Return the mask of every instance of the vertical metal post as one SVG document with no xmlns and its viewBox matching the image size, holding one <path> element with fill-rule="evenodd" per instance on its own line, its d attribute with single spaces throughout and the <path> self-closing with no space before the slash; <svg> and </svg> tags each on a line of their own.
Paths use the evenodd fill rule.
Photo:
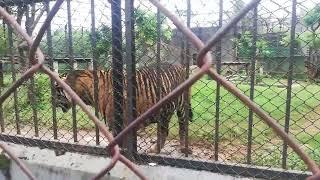
<svg viewBox="0 0 320 180">
<path fill-rule="evenodd" d="M 0 118 L 1 132 L 4 132 L 5 128 L 4 120 L 3 115 L 3 105 L 1 102 L 0 107 Z M 2 88 L 4 83 L 3 82 L 3 70 L 2 63 L 1 61 L 0 75 L 1 73 L 0 78 L 0 96 L 2 93 Z M 4 31 L 6 27 L 4 21 L 3 24 L 3 29 Z M 5 36 L 5 32 L 3 35 Z"/>
<path fill-rule="evenodd" d="M 96 35 L 95 18 L 95 7 L 94 9 L 95 4 L 95 0 L 91 0 L 91 38 L 92 56 L 93 65 L 94 89 L 94 102 L 95 114 L 99 119 L 99 96 L 98 98 L 99 92 L 98 94 L 99 90 L 98 84 L 99 84 L 97 68 L 98 64 L 98 59 L 96 51 L 96 45 L 97 39 Z M 98 145 L 100 144 L 100 140 L 99 129 L 95 124 L 96 136 L 96 144 Z"/>
<path fill-rule="evenodd" d="M 0 61 L 0 95 L 1 93 L 1 87 L 3 87 L 4 83 L 4 74 L 3 67 L 3 63 L 4 62 Z M 6 39 L 6 35 L 5 31 L 6 29 L 4 21 L 3 23 L 3 28 L 4 32 L 3 34 L 5 41 Z M 0 118 L 3 118 L 2 106 L 1 105 L 0 112 Z"/>
<path fill-rule="evenodd" d="M 112 30 L 112 69 L 113 99 L 114 111 L 113 118 L 114 116 L 113 123 L 114 129 L 113 133 L 116 135 L 118 134 L 122 131 L 123 123 L 123 66 L 122 43 L 122 36 L 121 13 L 121 0 L 112 0 L 111 2 Z M 118 145 L 122 146 L 123 142 L 122 142 Z"/>
<path fill-rule="evenodd" d="M 68 29 L 67 36 L 68 50 L 69 62 L 69 66 L 73 72 L 74 68 L 74 62 L 73 45 L 72 29 L 71 14 L 71 7 L 70 0 L 67 0 L 67 11 L 68 21 L 67 25 Z M 73 134 L 74 142 L 76 142 L 78 141 L 77 136 L 77 126 L 76 109 L 76 105 L 73 100 L 72 103 L 72 110 L 73 128 Z"/>
<path fill-rule="evenodd" d="M 4 132 L 5 128 L 4 120 L 3 113 L 3 105 L 4 104 L 0 103 L 0 119 L 1 131 Z M 0 88 L 0 94 L 2 94 L 2 87 L 1 89 L 2 85 Z"/>
<path fill-rule="evenodd" d="M 14 57 L 13 46 L 14 48 L 13 41 L 13 30 L 11 26 L 8 26 L 8 34 L 9 52 L 11 64 L 12 77 L 12 81 L 15 82 L 16 80 L 16 71 L 14 61 Z M 18 104 L 18 94 L 17 90 L 14 90 L 14 105 L 15 117 L 15 121 L 17 132 L 17 134 L 21 134 L 20 127 L 20 120 Z M 4 125 L 1 121 L 1 127 L 2 133 L 4 130 Z"/>
<path fill-rule="evenodd" d="M 191 117 L 189 117 L 189 110 L 191 109 L 190 104 L 189 90 L 186 90 L 183 95 L 185 100 L 184 108 L 186 112 L 184 113 L 185 115 L 183 126 L 184 132 L 184 143 L 186 151 L 185 152 L 185 157 L 188 157 L 188 151 L 189 147 L 188 138 L 188 131 L 189 121 Z M 190 44 L 186 39 L 185 44 L 186 42 L 185 56 L 185 63 L 186 77 L 184 78 L 188 79 L 189 78 L 190 66 L 191 55 L 190 52 Z M 189 0 L 187 0 L 187 27 L 190 28 L 191 20 L 191 1 Z M 191 87 L 190 90 L 191 92 Z"/>
<path fill-rule="evenodd" d="M 252 32 L 253 36 L 252 43 L 251 65 L 250 74 L 250 99 L 253 100 L 254 98 L 254 93 L 255 89 L 254 88 L 255 82 L 256 58 L 256 52 L 257 46 L 256 48 L 257 36 L 257 5 L 253 10 L 253 28 Z M 252 144 L 252 140 L 253 120 L 253 113 L 252 109 L 249 109 L 248 126 L 248 136 L 247 155 L 247 164 L 250 164 L 251 162 Z"/>
<path fill-rule="evenodd" d="M 58 139 L 57 130 L 57 126 L 56 105 L 57 93 L 56 93 L 54 81 L 51 78 L 50 82 L 51 90 L 51 96 L 52 114 L 53 132 L 54 139 Z M 50 69 L 53 70 L 54 70 L 53 51 L 52 39 L 51 28 L 51 23 L 50 23 L 47 29 L 47 34 L 46 34 L 48 50 L 48 54 Z M 50 0 L 46 0 L 45 5 L 47 15 L 47 17 L 50 11 Z"/>
<path fill-rule="evenodd" d="M 38 137 L 39 135 L 38 121 L 37 114 L 36 105 L 36 101 L 34 96 L 35 92 L 34 88 L 35 86 L 34 77 L 33 75 L 30 79 L 30 81 L 28 93 L 29 98 L 32 110 L 32 116 L 34 124 L 35 132 L 35 136 Z M 30 10 L 29 5 L 27 5 L 26 18 L 26 30 L 29 36 L 32 36 L 32 31 L 30 22 L 32 22 L 32 20 L 30 16 L 29 17 Z M 31 66 L 31 62 L 29 62 L 29 67 Z"/>
<path fill-rule="evenodd" d="M 134 12 L 134 0 L 130 0 L 132 1 L 125 1 L 125 19 L 126 25 L 125 23 L 126 31 L 126 57 L 127 69 L 126 67 L 127 75 L 127 102 L 128 107 L 127 110 L 128 115 L 127 113 L 128 124 L 130 124 L 136 117 L 137 116 L 136 111 L 136 71 L 135 73 L 136 67 L 136 61 L 135 56 L 136 52 L 135 45 L 134 21 L 135 17 Z M 135 130 L 136 128 L 133 131 L 128 134 L 127 143 L 128 147 L 128 151 L 130 154 L 138 152 L 137 151 L 137 134 Z"/>
<path fill-rule="evenodd" d="M 157 38 L 156 57 L 156 62 L 157 70 L 156 70 L 158 75 L 156 81 L 157 87 L 159 87 L 159 88 L 154 89 L 156 90 L 156 97 L 157 103 L 160 99 L 162 87 L 161 89 L 161 83 L 159 74 L 161 73 L 161 69 L 160 65 L 161 61 L 161 23 L 161 16 L 159 8 L 157 8 Z M 163 122 L 160 118 L 160 114 L 158 113 L 156 114 L 157 124 L 157 153 L 160 153 L 161 149 L 161 144 L 162 138 L 161 127 L 163 126 Z"/>
<path fill-rule="evenodd" d="M 297 19 L 296 12 L 297 0 L 292 0 L 292 12 L 291 23 L 290 40 L 289 59 L 288 79 L 287 86 L 287 94 L 286 105 L 285 124 L 285 132 L 289 132 L 290 119 L 291 109 L 291 100 L 293 73 L 294 54 L 295 52 L 295 32 Z M 287 152 L 288 146 L 287 142 L 284 142 L 283 146 L 282 159 L 282 168 L 285 169 L 287 168 Z"/>
<path fill-rule="evenodd" d="M 214 155 L 215 161 L 218 161 L 219 147 L 219 131 L 220 113 L 220 85 L 217 81 L 216 90 L 216 103 L 215 122 L 214 149 Z M 216 52 L 216 69 L 219 74 L 221 73 L 221 50 L 222 52 L 221 44 L 221 40 L 217 43 Z M 219 28 L 223 27 L 222 26 L 223 18 L 223 0 L 219 0 Z"/>
</svg>

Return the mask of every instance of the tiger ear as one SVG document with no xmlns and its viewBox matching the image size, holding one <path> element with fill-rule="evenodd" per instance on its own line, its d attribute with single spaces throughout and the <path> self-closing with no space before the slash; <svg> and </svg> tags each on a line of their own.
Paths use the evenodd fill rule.
<svg viewBox="0 0 320 180">
<path fill-rule="evenodd" d="M 61 73 L 63 74 L 59 74 L 59 78 L 63 80 L 65 80 L 67 75 L 66 73 Z"/>
<path fill-rule="evenodd" d="M 66 77 L 66 73 L 61 73 L 63 74 L 58 74 L 60 79 L 64 81 L 65 81 Z M 54 80 L 54 85 L 57 87 L 59 87 L 59 84 L 55 81 Z"/>
</svg>

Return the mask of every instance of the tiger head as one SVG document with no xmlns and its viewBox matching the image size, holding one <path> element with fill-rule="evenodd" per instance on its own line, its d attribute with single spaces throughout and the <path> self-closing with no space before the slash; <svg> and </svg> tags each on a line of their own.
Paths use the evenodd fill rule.
<svg viewBox="0 0 320 180">
<path fill-rule="evenodd" d="M 60 76 L 61 79 L 70 86 L 73 91 L 88 105 L 93 105 L 92 100 L 93 102 L 93 99 L 91 95 L 92 94 L 90 88 L 93 87 L 93 83 L 91 79 L 91 72 L 90 72 L 86 70 L 75 70 L 64 76 Z M 57 97 L 56 101 L 57 103 L 57 107 L 61 108 L 63 112 L 67 112 L 72 106 L 72 99 L 66 91 L 57 83 L 55 83 L 55 89 L 57 93 Z"/>
<path fill-rule="evenodd" d="M 61 108 L 63 112 L 67 112 L 71 107 L 71 98 L 67 92 L 56 82 L 55 82 L 56 98 L 57 96 L 56 103 L 57 107 L 59 107 Z M 66 74 L 62 74 L 64 75 L 59 75 L 60 79 L 61 79 L 66 82 Z"/>
</svg>

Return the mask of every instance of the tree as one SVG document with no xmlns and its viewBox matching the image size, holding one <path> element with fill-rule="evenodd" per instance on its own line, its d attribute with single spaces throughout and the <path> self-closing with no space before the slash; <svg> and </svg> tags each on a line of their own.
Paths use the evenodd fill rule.
<svg viewBox="0 0 320 180">
<path fill-rule="evenodd" d="M 111 47 L 112 33 L 111 28 L 105 25 L 103 25 L 97 29 L 96 34 L 97 41 L 96 44 L 96 50 L 95 50 L 98 56 L 98 57 L 103 56 L 106 58 L 110 55 L 111 51 Z"/>
<path fill-rule="evenodd" d="M 135 21 L 136 41 L 136 45 L 137 61 L 138 65 L 143 62 L 144 57 L 151 57 L 152 58 L 150 59 L 148 59 L 148 63 L 152 63 L 151 61 L 157 59 L 152 57 L 154 57 L 155 57 L 156 52 L 157 36 L 158 38 L 157 29 L 157 15 L 156 13 L 148 12 L 144 10 L 136 8 L 135 11 Z M 161 41 L 166 42 L 170 41 L 171 40 L 172 32 L 171 28 L 169 26 L 166 21 L 165 17 L 162 14 L 160 17 L 161 27 L 160 31 L 161 35 Z"/>
<path fill-rule="evenodd" d="M 5 29 L 2 27 L 0 27 L 0 56 L 2 56 L 6 54 L 8 49 L 7 47 L 8 47 L 7 35 Z"/>
<path fill-rule="evenodd" d="M 136 39 L 142 41 L 144 41 L 146 45 L 151 46 L 152 46 L 156 43 L 157 39 L 157 16 L 155 13 L 147 12 L 143 10 L 135 8 L 136 28 Z M 170 40 L 171 38 L 172 32 L 166 21 L 165 16 L 161 15 L 160 19 L 161 23 L 161 30 L 162 40 L 166 42 Z"/>
<path fill-rule="evenodd" d="M 111 54 L 112 42 L 112 31 L 110 26 L 103 24 L 96 29 L 96 48 L 92 49 L 91 44 L 91 40 L 92 34 L 90 31 L 82 29 L 73 30 L 73 52 L 75 57 L 92 57 L 92 50 L 96 53 L 99 61 L 98 64 L 107 66 L 108 60 Z M 135 39 L 137 47 L 137 57 L 142 56 L 148 56 L 147 53 L 155 53 L 155 46 L 157 42 L 157 17 L 156 13 L 147 12 L 144 10 L 137 8 L 135 10 L 135 29 L 136 37 Z M 61 28 L 56 30 L 52 33 L 53 53 L 55 57 L 66 57 L 68 53 L 68 42 L 66 33 L 66 29 Z M 168 42 L 171 38 L 172 33 L 171 29 L 165 20 L 165 16 L 161 16 L 161 29 L 162 41 Z M 47 52 L 46 39 L 44 39 L 41 44 L 42 48 Z M 125 46 L 125 43 L 122 44 Z"/>
<path fill-rule="evenodd" d="M 318 4 L 304 17 L 304 21 L 307 26 L 311 28 L 312 32 L 315 32 L 319 29 L 320 25 L 320 3 Z"/>
<path fill-rule="evenodd" d="M 309 32 L 305 32 L 302 37 L 301 39 L 302 43 L 306 44 L 307 42 L 309 48 L 309 52 L 310 58 L 309 56 L 307 63 L 306 61 L 306 66 L 308 70 L 308 74 L 310 79 L 316 78 L 319 74 L 319 60 L 320 55 L 319 51 L 320 47 L 320 34 L 319 30 L 320 26 L 320 3 L 318 3 L 312 10 L 308 12 L 304 18 L 303 18 L 305 25 L 311 29 L 311 33 Z"/>
<path fill-rule="evenodd" d="M 234 41 L 238 50 L 238 56 L 242 58 L 252 58 L 253 51 L 253 37 L 251 33 L 252 32 L 246 31 L 242 34 L 241 34 L 239 38 L 236 38 L 232 41 Z M 260 37 L 257 41 L 256 43 L 256 47 L 258 52 L 257 56 L 261 58 L 268 58 L 276 56 L 277 52 L 277 50 L 276 49 L 268 39 L 264 37 Z"/>
<path fill-rule="evenodd" d="M 306 31 L 300 34 L 296 35 L 295 42 L 295 46 L 296 48 L 309 47 L 310 51 L 317 51 L 320 47 L 320 34 L 319 30 L 320 26 L 320 4 L 318 4 L 304 16 L 303 21 L 305 25 L 311 29 L 311 33 L 310 31 Z M 281 43 L 286 46 L 289 46 L 290 40 L 290 35 L 291 34 L 287 33 L 285 34 L 287 35 L 282 38 Z"/>
<path fill-rule="evenodd" d="M 76 57 L 91 57 L 92 55 L 91 50 L 90 37 L 90 33 L 88 30 L 80 29 L 82 30 L 76 29 L 78 30 L 73 30 L 72 35 L 73 47 L 73 56 Z M 62 58 L 67 57 L 68 53 L 68 41 L 66 32 L 62 29 L 58 29 L 52 32 L 52 40 L 53 48 L 52 46 L 53 55 L 56 57 Z M 48 49 L 48 48 L 46 44 L 46 39 L 43 39 L 43 40 L 41 44 L 42 48 L 46 53 Z"/>
</svg>

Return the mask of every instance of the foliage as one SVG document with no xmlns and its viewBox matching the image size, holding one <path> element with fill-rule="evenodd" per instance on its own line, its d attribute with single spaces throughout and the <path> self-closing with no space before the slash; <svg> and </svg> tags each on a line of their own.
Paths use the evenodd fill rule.
<svg viewBox="0 0 320 180">
<path fill-rule="evenodd" d="M 155 44 L 157 40 L 157 15 L 154 13 L 147 12 L 143 10 L 137 8 L 136 10 L 135 8 L 136 26 L 136 39 L 141 42 L 146 42 L 144 43 L 150 46 L 151 46 Z M 171 38 L 172 33 L 171 29 L 167 24 L 165 20 L 165 16 L 161 15 L 160 19 L 161 23 L 161 34 L 163 38 L 164 41 L 169 41 Z"/>
<path fill-rule="evenodd" d="M 239 56 L 244 58 L 248 58 L 252 57 L 253 51 L 253 37 L 251 33 L 252 32 L 246 31 L 240 37 L 240 38 L 233 39 L 234 42 L 236 42 L 236 46 L 238 49 L 238 54 Z M 267 38 L 259 38 L 256 43 L 256 47 L 258 51 L 258 53 L 257 55 L 264 58 L 273 57 L 276 55 L 276 48 L 272 46 L 272 44 L 265 39 Z"/>
<path fill-rule="evenodd" d="M 312 32 L 306 31 L 308 32 L 305 32 L 300 35 L 299 34 L 298 40 L 300 44 L 301 47 L 302 45 L 302 47 L 307 45 L 312 48 L 319 49 L 320 47 L 320 32 Z"/>
<path fill-rule="evenodd" d="M 305 24 L 309 27 L 311 27 L 312 31 L 315 32 L 320 26 L 320 4 L 318 4 L 304 17 L 303 21 L 304 19 Z"/>
<path fill-rule="evenodd" d="M 91 53 L 91 47 L 90 40 L 89 31 L 85 30 L 73 30 L 72 33 L 72 45 L 73 55 L 76 57 L 88 57 Z M 69 53 L 68 47 L 69 41 L 64 30 L 62 29 L 56 29 L 52 34 L 52 43 L 53 45 L 52 50 L 55 57 L 66 57 Z M 48 48 L 46 44 L 46 39 L 41 45 L 46 52 L 48 51 Z"/>
<path fill-rule="evenodd" d="M 316 48 L 316 49 L 320 48 L 320 32 L 314 32 L 306 31 L 300 34 L 297 34 L 295 39 L 294 41 L 296 44 L 296 48 L 301 48 L 307 46 L 312 48 Z M 290 35 L 288 32 L 282 39 L 280 42 L 283 46 L 289 46 L 290 40 Z"/>
<path fill-rule="evenodd" d="M 135 22 L 136 39 L 136 43 L 142 45 L 143 48 L 147 48 L 152 46 L 156 44 L 157 38 L 157 14 L 149 12 L 141 9 L 137 8 L 135 10 L 136 24 Z M 91 57 L 92 55 L 91 39 L 92 35 L 90 31 L 82 29 L 72 29 L 73 51 L 74 57 Z M 112 40 L 112 31 L 110 26 L 106 25 L 102 25 L 96 29 L 96 34 L 97 40 L 96 44 L 97 46 L 94 52 L 100 58 L 107 58 L 111 54 Z M 62 28 L 55 30 L 52 34 L 53 53 L 55 57 L 67 57 L 68 53 L 68 40 L 65 29 Z M 164 16 L 162 14 L 161 19 L 161 33 L 163 41 L 168 41 L 171 39 L 172 31 L 166 21 Z M 46 44 L 46 39 L 41 44 L 42 48 L 47 52 L 48 48 Z M 139 51 L 139 48 L 136 49 Z"/>
<path fill-rule="evenodd" d="M 8 43 L 7 38 L 6 32 L 3 27 L 0 27 L 0 55 L 4 55 L 7 51 L 7 41 Z"/>
<path fill-rule="evenodd" d="M 315 49 L 319 49 L 320 47 L 320 34 L 319 30 L 320 24 L 320 4 L 317 4 L 313 9 L 309 11 L 309 12 L 303 19 L 304 22 L 306 26 L 311 28 L 312 32 L 308 31 L 306 31 L 300 34 L 297 34 L 296 37 L 295 41 L 296 43 L 296 47 L 300 48 L 303 47 L 307 47 L 305 46 Z M 285 37 L 281 40 L 281 43 L 286 46 L 288 46 L 290 41 L 290 35 L 288 32 Z"/>
<path fill-rule="evenodd" d="M 46 75 L 41 74 L 37 74 L 35 77 L 35 87 L 34 92 L 36 102 L 36 106 L 37 110 L 46 110 L 47 108 L 47 104 L 46 100 L 49 95 L 50 97 L 50 90 L 43 87 L 50 87 L 50 81 L 48 76 Z"/>
<path fill-rule="evenodd" d="M 4 153 L 1 153 L 0 156 L 0 170 L 2 170 L 2 171 L 6 169 L 10 168 L 11 161 L 10 160 Z"/>
<path fill-rule="evenodd" d="M 96 34 L 96 40 L 97 38 L 96 47 L 96 52 L 98 57 L 102 56 L 107 57 L 111 52 L 111 47 L 112 33 L 111 28 L 105 25 L 103 25 L 97 29 Z"/>
</svg>

